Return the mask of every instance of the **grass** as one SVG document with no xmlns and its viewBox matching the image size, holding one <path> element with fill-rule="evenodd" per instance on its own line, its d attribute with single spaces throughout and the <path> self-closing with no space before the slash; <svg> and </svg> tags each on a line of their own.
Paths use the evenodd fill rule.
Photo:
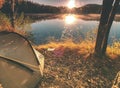
<svg viewBox="0 0 120 88">
<path fill-rule="evenodd" d="M 78 50 L 76 51 L 82 55 L 87 54 L 92 54 L 94 52 L 95 42 L 88 40 L 83 41 L 80 43 L 75 43 L 71 41 L 73 40 L 67 40 L 63 42 L 51 42 L 47 44 L 43 45 L 35 46 L 35 48 L 39 50 L 44 49 L 49 49 L 50 48 L 55 49 L 61 47 L 63 47 L 65 50 L 67 48 L 71 50 L 71 51 Z M 108 45 L 107 50 L 107 54 L 109 57 L 114 59 L 115 58 L 119 57 L 120 53 L 120 42 L 115 42 L 111 45 Z"/>
<path fill-rule="evenodd" d="M 84 41 L 80 43 L 75 43 L 71 41 L 73 40 L 65 40 L 67 41 L 59 42 L 50 42 L 50 43 L 38 46 L 36 46 L 37 49 L 41 49 L 54 48 L 64 47 L 65 48 L 69 48 L 71 51 L 76 49 L 79 53 L 82 53 L 84 51 L 84 52 L 88 53 L 92 53 L 93 51 L 94 43 L 90 41 Z M 84 50 L 82 50 L 83 48 Z M 82 52 L 80 52 L 81 50 Z"/>
<path fill-rule="evenodd" d="M 120 54 L 118 52 L 119 46 L 120 44 L 116 43 L 114 43 L 111 47 L 109 46 L 107 50 L 107 55 L 109 56 L 105 56 L 101 58 L 96 57 L 93 55 L 94 47 L 95 44 L 93 42 L 87 41 L 86 41 L 79 43 L 76 44 L 69 40 L 70 41 L 60 42 L 52 42 L 48 44 L 44 45 L 36 46 L 34 47 L 41 52 L 45 57 L 45 67 L 43 80 L 41 84 L 40 83 L 40 88 L 111 88 L 112 85 L 115 77 L 118 71 L 120 71 L 120 61 L 119 56 Z M 116 47 L 116 50 L 113 49 L 113 47 Z M 116 55 L 116 57 L 112 56 L 114 55 Z M 112 52 L 112 55 L 111 54 Z"/>
<path fill-rule="evenodd" d="M 11 29 L 10 19 L 4 14 L 0 12 L 0 31 L 6 30 L 10 31 Z"/>
<path fill-rule="evenodd" d="M 120 57 L 120 42 L 118 41 L 119 42 L 115 42 L 111 45 L 113 46 L 108 46 L 107 50 L 107 54 L 113 59 L 118 58 Z"/>
<path fill-rule="evenodd" d="M 16 17 L 16 19 L 15 19 L 15 24 L 14 24 L 15 25 L 15 28 L 14 28 L 11 26 L 11 21 L 10 21 L 10 18 L 6 15 L 4 13 L 0 12 L 0 31 L 10 31 L 11 32 L 12 31 L 12 32 L 15 32 L 21 34 L 21 35 L 26 35 L 25 29 L 29 29 L 30 25 L 29 24 L 32 21 L 28 17 L 26 18 L 24 16 L 23 12 L 22 14 L 20 14 L 18 17 Z M 24 28 L 27 27 L 27 28 Z M 26 26 L 26 25 L 28 25 Z"/>
</svg>

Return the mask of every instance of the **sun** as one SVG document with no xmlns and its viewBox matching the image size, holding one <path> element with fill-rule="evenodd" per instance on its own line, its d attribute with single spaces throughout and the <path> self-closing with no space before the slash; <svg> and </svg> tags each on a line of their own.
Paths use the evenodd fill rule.
<svg viewBox="0 0 120 88">
<path fill-rule="evenodd" d="M 75 0 L 70 0 L 68 3 L 67 7 L 71 9 L 75 7 Z"/>
</svg>

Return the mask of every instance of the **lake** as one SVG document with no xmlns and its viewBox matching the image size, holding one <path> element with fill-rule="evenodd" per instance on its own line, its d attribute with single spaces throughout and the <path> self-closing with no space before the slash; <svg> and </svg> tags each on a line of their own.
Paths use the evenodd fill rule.
<svg viewBox="0 0 120 88">
<path fill-rule="evenodd" d="M 99 18 L 98 16 L 86 15 L 82 15 L 66 14 L 64 15 L 54 16 L 52 15 L 44 17 L 44 19 L 38 19 L 32 23 L 30 24 L 31 28 L 32 29 L 26 31 L 32 35 L 28 36 L 28 38 L 35 44 L 37 45 L 47 43 L 51 41 L 59 41 L 71 39 L 75 42 L 80 42 L 86 39 L 88 39 L 94 41 L 95 41 L 98 27 L 99 23 Z M 120 21 L 116 20 L 118 21 L 114 21 L 114 22 L 111 29 L 109 37 L 109 44 L 112 44 L 113 41 L 119 41 L 120 35 Z"/>
</svg>

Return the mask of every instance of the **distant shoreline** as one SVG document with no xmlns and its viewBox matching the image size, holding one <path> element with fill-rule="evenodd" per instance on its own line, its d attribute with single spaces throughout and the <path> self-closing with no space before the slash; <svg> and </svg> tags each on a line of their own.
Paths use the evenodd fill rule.
<svg viewBox="0 0 120 88">
<path fill-rule="evenodd" d="M 65 16 L 70 14 L 53 14 L 49 13 L 45 13 L 43 14 L 25 14 L 25 16 L 27 16 L 34 20 L 40 20 L 53 19 L 58 19 L 56 18 L 60 19 L 64 19 Z M 99 21 L 100 19 L 100 14 L 71 14 L 76 16 L 76 18 L 84 20 L 88 20 Z M 115 21 L 120 21 L 120 14 L 117 14 L 115 18 Z"/>
</svg>

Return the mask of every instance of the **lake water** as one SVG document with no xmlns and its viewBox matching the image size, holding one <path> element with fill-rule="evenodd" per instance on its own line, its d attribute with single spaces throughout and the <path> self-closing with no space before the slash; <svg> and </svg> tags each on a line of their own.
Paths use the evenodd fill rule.
<svg viewBox="0 0 120 88">
<path fill-rule="evenodd" d="M 90 39 L 94 41 L 95 41 L 97 30 L 99 23 L 99 21 L 95 20 L 86 20 L 79 18 L 78 18 L 74 15 L 66 15 L 62 18 L 60 18 L 48 19 L 36 21 L 33 23 L 31 23 L 31 29 L 27 31 L 32 35 L 28 37 L 30 38 L 29 39 L 34 43 L 38 45 L 40 44 L 47 43 L 52 40 L 54 40 L 58 41 L 68 39 L 66 40 L 71 39 L 73 39 L 74 42 L 79 42 L 84 40 L 85 39 Z M 120 22 L 116 21 L 114 21 L 114 22 L 111 29 L 109 39 L 109 44 L 110 44 L 114 41 L 118 41 L 120 37 Z"/>
</svg>

